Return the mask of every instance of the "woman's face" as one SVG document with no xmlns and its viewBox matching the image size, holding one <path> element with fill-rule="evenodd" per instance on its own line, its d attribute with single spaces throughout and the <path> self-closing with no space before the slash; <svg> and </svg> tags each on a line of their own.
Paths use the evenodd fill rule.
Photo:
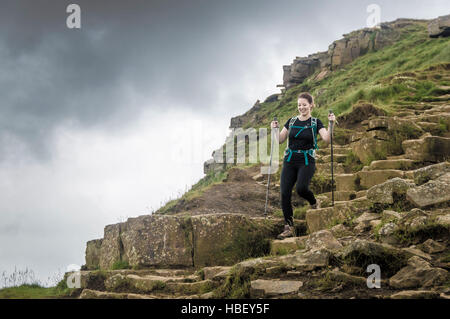
<svg viewBox="0 0 450 319">
<path fill-rule="evenodd" d="M 303 116 L 308 116 L 311 111 L 311 104 L 309 104 L 308 100 L 304 98 L 299 98 L 298 101 L 298 107 L 299 113 Z"/>
</svg>

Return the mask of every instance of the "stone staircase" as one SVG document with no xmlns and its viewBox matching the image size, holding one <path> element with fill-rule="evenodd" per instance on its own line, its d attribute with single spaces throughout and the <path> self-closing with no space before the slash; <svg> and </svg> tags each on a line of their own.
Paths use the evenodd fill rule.
<svg viewBox="0 0 450 319">
<path fill-rule="evenodd" d="M 251 269 L 249 294 L 251 298 L 388 298 L 396 299 L 413 298 L 435 298 L 450 299 L 448 248 L 450 241 L 450 219 L 449 198 L 442 196 L 440 205 L 425 205 L 407 212 L 394 212 L 387 207 L 380 213 L 371 212 L 373 205 L 378 203 L 371 194 L 384 185 L 388 189 L 398 180 L 418 188 L 423 186 L 423 182 L 439 177 L 443 182 L 432 186 L 441 185 L 450 194 L 450 184 L 446 172 L 450 172 L 450 163 L 445 161 L 450 157 L 450 138 L 432 135 L 438 131 L 439 122 L 450 122 L 449 106 L 439 104 L 421 113 L 411 111 L 402 113 L 403 120 L 414 120 L 421 129 L 427 133 L 417 140 L 403 140 L 404 154 L 387 156 L 385 160 L 376 160 L 354 173 L 346 174 L 342 164 L 352 149 L 351 144 L 334 146 L 335 202 L 331 208 L 331 192 L 316 194 L 322 204 L 322 208 L 306 210 L 306 222 L 309 235 L 271 241 L 271 258 L 258 261 L 257 266 L 246 265 Z M 375 263 L 402 255 L 403 263 L 383 274 L 380 289 L 368 289 L 367 276 L 356 270 L 358 264 L 346 265 L 345 254 L 351 252 L 359 258 L 365 254 Z M 428 226 L 428 239 L 417 246 L 404 244 L 392 239 L 392 235 L 387 226 L 381 227 L 377 236 L 375 230 L 390 220 L 399 220 L 403 223 L 415 216 L 409 228 Z M 328 148 L 318 150 L 316 168 L 330 175 L 331 158 Z M 388 124 L 367 123 L 370 129 Z M 429 154 L 438 154 L 428 161 L 423 157 Z M 421 144 L 419 148 L 409 148 L 416 144 Z M 439 229 L 435 234 L 429 229 Z M 381 134 L 372 134 L 375 138 Z M 328 200 L 322 200 L 324 195 Z"/>
<path fill-rule="evenodd" d="M 306 210 L 305 220 L 295 220 L 297 236 L 281 240 L 274 239 L 284 226 L 282 219 L 240 216 L 236 214 L 217 214 L 193 216 L 149 216 L 136 218 L 119 225 L 106 226 L 104 239 L 88 242 L 87 255 L 91 265 L 109 268 L 116 257 L 126 255 L 134 262 L 133 269 L 113 270 L 85 270 L 80 272 L 82 288 L 78 290 L 79 298 L 151 299 L 178 298 L 182 299 L 235 298 L 380 298 L 437 298 L 450 299 L 450 262 L 449 258 L 450 232 L 450 167 L 450 136 L 442 130 L 442 123 L 450 127 L 450 107 L 444 95 L 441 100 L 413 104 L 399 110 L 391 117 L 378 117 L 363 121 L 363 131 L 356 132 L 347 145 L 334 145 L 334 174 L 335 178 L 334 205 L 331 205 L 331 191 L 316 195 L 322 208 Z M 347 173 L 344 165 L 350 152 L 354 154 L 368 153 L 386 143 L 391 129 L 408 122 L 423 134 L 417 139 L 402 141 L 403 154 L 386 156 L 383 160 L 374 160 L 357 172 Z M 316 169 L 326 175 L 331 174 L 330 147 L 317 150 Z M 378 264 L 382 270 L 380 288 L 372 289 L 368 287 L 366 267 L 370 264 Z M 269 239 L 271 253 L 255 258 L 243 258 L 241 251 L 251 251 L 258 241 Z M 266 177 L 252 171 L 245 187 L 266 185 Z M 156 233 L 139 246 L 142 233 Z M 154 267 L 140 267 L 141 257 L 149 258 L 144 264 L 153 263 Z M 223 253 L 234 248 L 233 254 L 225 258 Z M 166 234 L 179 234 L 166 242 Z M 163 251 L 149 250 L 150 247 L 164 247 Z M 168 263 L 176 264 L 174 268 L 163 266 Z M 250 231 L 253 237 L 242 237 Z M 273 182 L 272 187 L 276 189 L 280 185 Z M 104 267 L 99 259 L 106 259 Z M 360 147 L 365 143 L 369 146 L 365 149 Z M 224 245 L 228 240 L 234 246 Z M 177 250 L 178 256 L 170 255 Z"/>
<path fill-rule="evenodd" d="M 212 290 L 218 287 L 219 283 L 217 279 L 224 275 L 218 274 L 231 267 L 211 267 L 212 269 L 206 269 L 201 273 L 192 269 L 156 269 L 134 270 L 118 270 L 102 271 L 98 270 L 88 271 L 80 271 L 82 292 L 78 298 L 82 299 L 174 299 L 207 298 Z"/>
</svg>

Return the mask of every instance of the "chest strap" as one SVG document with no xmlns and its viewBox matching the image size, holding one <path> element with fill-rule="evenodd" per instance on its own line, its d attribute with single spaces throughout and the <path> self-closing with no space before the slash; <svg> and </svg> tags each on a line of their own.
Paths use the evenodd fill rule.
<svg viewBox="0 0 450 319">
<path fill-rule="evenodd" d="M 293 150 L 289 148 L 287 148 L 286 151 L 286 156 L 288 152 L 289 154 L 289 155 L 286 161 L 289 162 L 293 153 L 303 153 L 305 161 L 305 166 L 308 166 L 309 164 L 308 159 L 308 155 L 309 155 L 314 158 L 315 158 L 315 151 L 314 149 L 304 150 Z"/>
</svg>

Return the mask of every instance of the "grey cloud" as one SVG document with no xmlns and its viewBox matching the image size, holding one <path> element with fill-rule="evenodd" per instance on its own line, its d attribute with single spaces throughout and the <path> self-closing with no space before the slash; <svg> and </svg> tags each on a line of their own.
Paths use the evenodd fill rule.
<svg viewBox="0 0 450 319">
<path fill-rule="evenodd" d="M 34 156 L 44 160 L 51 156 L 49 141 L 54 128 L 66 120 L 77 121 L 81 128 L 95 126 L 109 130 L 128 125 L 145 109 L 150 108 L 156 112 L 162 112 L 169 107 L 181 107 L 197 111 L 216 113 L 221 116 L 245 112 L 259 96 L 249 101 L 244 92 L 232 92 L 230 88 L 255 70 L 258 57 L 266 50 L 284 51 L 299 48 L 301 52 L 292 51 L 292 56 L 313 53 L 310 48 L 319 42 L 322 46 L 319 50 L 326 50 L 328 44 L 344 33 L 363 26 L 367 14 L 364 9 L 371 1 L 314 1 L 286 0 L 282 1 L 238 0 L 151 0 L 118 1 L 106 0 L 23 0 L 19 1 L 3 1 L 0 13 L 0 127 L 0 160 L 8 158 L 7 153 L 15 147 L 6 144 L 15 138 L 23 143 Z M 67 4 L 76 2 L 82 8 L 82 30 L 68 30 L 65 25 Z M 264 48 L 259 44 L 269 35 L 279 38 L 281 47 Z M 387 17 L 393 13 L 386 1 L 379 1 Z M 219 103 L 220 94 L 228 90 L 231 97 Z M 407 7 L 398 5 L 395 12 Z"/>
</svg>

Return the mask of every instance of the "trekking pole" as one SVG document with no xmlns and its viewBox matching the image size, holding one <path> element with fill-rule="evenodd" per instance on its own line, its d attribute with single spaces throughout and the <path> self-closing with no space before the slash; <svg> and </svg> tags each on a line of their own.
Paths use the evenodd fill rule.
<svg viewBox="0 0 450 319">
<path fill-rule="evenodd" d="M 269 189 L 271 172 L 272 158 L 274 140 L 271 135 L 271 149 L 269 166 L 268 183 L 267 185 L 266 198 L 265 206 L 264 217 L 267 217 L 267 208 Z M 276 115 L 274 118 L 274 121 L 277 121 Z"/>
<path fill-rule="evenodd" d="M 332 183 L 331 181 L 332 191 L 332 206 L 334 206 L 334 184 L 333 165 L 333 121 L 330 121 L 330 129 L 331 133 L 330 135 L 331 153 L 331 175 Z M 329 114 L 333 114 L 332 110 L 329 110 Z"/>
</svg>

